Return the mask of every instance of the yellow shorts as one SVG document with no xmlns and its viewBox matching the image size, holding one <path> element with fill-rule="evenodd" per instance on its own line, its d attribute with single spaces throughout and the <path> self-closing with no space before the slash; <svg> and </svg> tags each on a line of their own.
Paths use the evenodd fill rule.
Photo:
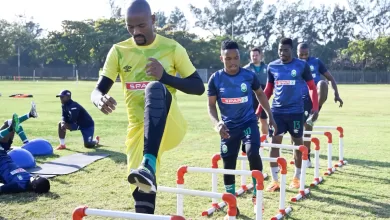
<svg viewBox="0 0 390 220">
<path fill-rule="evenodd" d="M 180 144 L 184 137 L 186 133 L 187 129 L 187 124 L 183 116 L 178 107 L 176 97 L 172 96 L 172 100 L 166 123 L 158 155 L 156 162 L 156 178 L 159 173 L 161 157 L 164 152 L 172 149 L 176 147 Z M 126 143 L 127 149 L 127 155 L 128 173 L 130 173 L 130 170 L 138 168 L 141 163 L 143 158 L 144 142 L 144 123 L 133 126 L 129 125 Z M 131 192 L 135 190 L 134 186 L 130 184 Z"/>
</svg>

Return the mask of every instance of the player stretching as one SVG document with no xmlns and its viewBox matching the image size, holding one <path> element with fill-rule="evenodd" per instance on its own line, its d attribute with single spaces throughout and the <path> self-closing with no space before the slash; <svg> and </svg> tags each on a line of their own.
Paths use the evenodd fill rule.
<svg viewBox="0 0 390 220">
<path fill-rule="evenodd" d="M 38 176 L 33 176 L 29 173 L 15 164 L 12 159 L 7 153 L 9 146 L 3 143 L 0 143 L 0 183 L 5 184 L 0 186 L 0 194 L 13 193 L 32 191 L 39 193 L 47 193 L 50 189 L 50 182 L 46 178 Z M 5 137 L 14 132 L 20 130 L 20 119 L 17 114 L 13 114 L 13 116 L 8 126 L 0 131 L 0 137 Z"/>
<path fill-rule="evenodd" d="M 328 71 L 324 65 L 319 58 L 311 57 L 309 55 L 309 45 L 305 43 L 300 43 L 297 48 L 298 56 L 300 59 L 304 60 L 309 64 L 312 76 L 317 87 L 319 107 L 319 111 L 321 110 L 322 106 L 327 99 L 328 91 L 328 83 L 321 79 L 321 73 L 329 81 L 331 82 L 334 93 L 334 99 L 335 103 L 340 102 L 339 108 L 343 106 L 343 102 L 339 95 L 337 86 L 336 82 L 334 78 Z M 313 125 L 314 121 L 308 119 L 310 116 L 310 112 L 312 108 L 312 104 L 311 99 L 307 96 L 309 96 L 307 88 L 305 88 L 303 97 L 304 101 L 304 106 L 305 115 L 304 113 L 305 131 L 313 131 Z M 309 149 L 309 160 L 308 167 L 312 167 L 310 156 L 310 148 L 312 142 L 308 141 L 303 143 Z M 310 134 L 305 134 L 305 137 L 310 137 Z"/>
<path fill-rule="evenodd" d="M 20 126 L 19 124 L 18 129 L 16 129 L 11 132 L 9 132 L 5 135 L 0 135 L 0 145 L 2 145 L 3 149 L 6 151 L 10 150 L 11 146 L 13 142 L 15 133 L 19 136 L 23 144 L 27 144 L 29 141 L 21 125 Z M 36 110 L 36 106 L 34 102 L 32 102 L 30 112 L 19 117 L 18 119 L 18 123 L 20 124 L 31 118 L 37 118 L 38 114 Z M 12 120 L 13 119 L 9 119 L 4 122 L 4 123 L 0 130 L 6 129 L 6 128 L 10 127 Z"/>
<path fill-rule="evenodd" d="M 253 99 L 257 99 L 264 108 L 268 115 L 270 124 L 276 128 L 267 98 L 263 92 L 258 79 L 253 72 L 239 67 L 240 63 L 239 47 L 236 42 L 227 40 L 222 42 L 220 58 L 224 65 L 224 68 L 214 73 L 210 78 L 208 84 L 208 111 L 212 122 L 221 137 L 221 156 L 223 160 L 224 169 L 236 169 L 236 164 L 239 151 L 242 142 L 245 146 L 244 152 L 246 152 L 251 170 L 257 170 L 262 171 L 262 162 L 259 154 L 260 140 L 260 136 L 259 129 L 255 112 L 253 108 Z M 224 175 L 224 183 L 226 191 L 235 195 L 235 175 Z M 222 121 L 219 122 L 216 104 L 218 102 Z M 256 197 L 256 188 L 254 187 L 252 200 L 255 206 Z M 256 181 L 252 178 L 255 187 Z"/>
<path fill-rule="evenodd" d="M 275 88 L 272 109 L 273 116 L 279 130 L 273 133 L 270 131 L 272 138 L 272 143 L 281 144 L 283 139 L 283 134 L 288 133 L 291 135 L 294 145 L 303 145 L 303 123 L 304 105 L 302 97 L 302 92 L 304 87 L 309 87 L 310 91 L 310 96 L 313 102 L 312 112 L 314 121 L 318 116 L 318 96 L 315 83 L 311 74 L 309 65 L 304 61 L 292 57 L 292 48 L 293 44 L 291 39 L 287 38 L 283 38 L 280 42 L 278 52 L 280 59 L 271 62 L 268 66 L 268 82 L 264 93 L 270 98 Z M 294 177 L 289 188 L 299 188 L 299 180 L 301 172 L 301 152 L 296 150 L 294 151 L 295 166 L 295 172 Z M 278 174 L 278 167 L 277 163 L 271 163 L 271 170 L 273 182 L 267 189 L 267 191 L 274 191 L 279 189 Z M 279 149 L 273 147 L 270 152 L 270 157 L 279 157 Z M 257 114 L 261 112 L 260 105 Z"/>
<path fill-rule="evenodd" d="M 176 147 L 183 139 L 187 129 L 187 125 L 177 105 L 176 90 L 195 95 L 202 95 L 205 90 L 203 82 L 193 66 L 185 49 L 177 42 L 159 35 L 154 32 L 155 15 L 151 15 L 150 5 L 145 0 L 134 0 L 126 10 L 126 20 L 127 30 L 134 37 L 114 45 L 109 52 L 96 88 L 91 95 L 92 102 L 104 113 L 108 114 L 115 110 L 116 101 L 107 94 L 119 74 L 124 92 L 129 124 L 126 143 L 128 159 L 128 167 L 131 171 L 128 177 L 128 181 L 136 186 L 131 188 L 135 202 L 135 209 L 137 213 L 144 213 L 153 214 L 155 209 L 156 195 L 156 177 L 158 173 L 162 153 Z M 180 74 L 181 78 L 176 77 L 176 72 Z"/>
<path fill-rule="evenodd" d="M 264 90 L 267 82 L 267 65 L 262 61 L 263 57 L 263 53 L 259 48 L 255 47 L 250 52 L 250 54 L 251 62 L 249 63 L 245 66 L 243 68 L 250 70 L 255 73 L 260 83 L 261 88 Z M 268 135 L 268 131 L 267 114 L 263 110 L 260 115 L 261 131 L 262 134 L 264 134 Z M 253 99 L 253 105 L 255 112 L 257 108 L 259 104 L 260 103 L 256 100 L 258 99 Z"/>
</svg>

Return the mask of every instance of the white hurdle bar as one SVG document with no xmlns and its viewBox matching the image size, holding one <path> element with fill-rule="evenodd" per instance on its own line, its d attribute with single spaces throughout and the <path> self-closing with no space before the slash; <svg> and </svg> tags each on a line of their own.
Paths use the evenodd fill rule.
<svg viewBox="0 0 390 220">
<path fill-rule="evenodd" d="M 332 165 L 332 133 L 328 132 L 318 131 L 304 131 L 304 134 L 317 135 L 322 135 L 326 136 L 328 140 L 327 153 L 327 172 L 324 173 L 324 175 L 329 175 L 333 174 L 336 170 Z"/>
<path fill-rule="evenodd" d="M 265 147 L 274 148 L 295 150 L 299 150 L 302 154 L 302 161 L 301 172 L 300 183 L 299 194 L 292 198 L 291 199 L 292 203 L 298 201 L 303 198 L 308 194 L 310 193 L 310 189 L 305 187 L 306 176 L 306 172 L 307 166 L 304 166 L 307 164 L 308 158 L 308 148 L 303 145 L 298 146 L 281 144 L 266 143 L 262 142 L 261 146 Z"/>
<path fill-rule="evenodd" d="M 195 167 L 181 166 L 177 172 L 177 188 L 184 188 L 184 175 L 188 172 L 208 173 L 213 174 L 219 174 L 238 175 L 242 175 L 251 176 L 256 179 L 256 190 L 257 188 L 256 197 L 256 205 L 255 210 L 256 216 L 255 220 L 261 220 L 262 218 L 263 197 L 264 181 L 263 175 L 260 171 L 256 170 L 251 171 L 243 170 L 235 170 L 225 169 L 205 168 Z M 177 214 L 182 213 L 182 210 L 179 210 L 179 205 L 180 207 L 179 201 L 183 201 L 183 196 L 178 194 L 177 198 L 178 202 L 178 210 Z M 202 216 L 208 215 L 206 211 L 202 212 Z M 224 193 L 230 195 L 236 198 L 235 196 L 229 193 Z M 215 201 L 220 198 L 214 197 Z"/>
<path fill-rule="evenodd" d="M 323 181 L 323 177 L 320 176 L 320 170 L 319 172 L 320 166 L 319 158 L 320 150 L 320 142 L 318 138 L 314 137 L 310 138 L 305 137 L 304 136 L 303 141 L 308 141 L 312 142 L 315 146 L 314 151 L 315 149 L 315 159 L 314 176 L 314 180 L 310 186 L 313 187 L 319 184 Z M 282 138 L 290 140 L 291 138 L 292 137 L 287 135 Z M 291 161 L 291 164 L 294 164 L 294 161 Z"/>
<path fill-rule="evenodd" d="M 158 192 L 164 192 L 177 194 L 177 213 L 183 213 L 180 215 L 183 215 L 184 209 L 184 205 L 183 196 L 186 195 L 205 197 L 224 200 L 228 205 L 228 208 L 227 213 L 229 217 L 229 220 L 234 220 L 236 219 L 237 211 L 237 206 L 236 197 L 233 195 L 229 193 L 219 193 L 209 192 L 196 190 L 182 189 L 183 185 L 179 186 L 179 184 L 177 188 L 173 187 L 166 187 L 162 186 L 158 187 Z M 255 218 L 261 220 L 262 216 L 259 217 L 261 218 Z"/>
<path fill-rule="evenodd" d="M 73 211 L 72 220 L 81 220 L 86 216 L 98 216 L 115 218 L 145 220 L 185 220 L 185 218 L 181 216 L 171 216 L 159 215 L 145 214 L 129 212 L 119 211 L 108 210 L 96 209 L 89 208 L 86 206 L 79 206 Z"/>
<path fill-rule="evenodd" d="M 280 219 L 284 217 L 284 216 L 292 211 L 292 207 L 285 207 L 286 194 L 285 193 L 286 189 L 286 185 L 287 163 L 285 159 L 281 157 L 275 158 L 271 158 L 261 157 L 262 161 L 277 162 L 281 170 L 281 175 L 280 194 L 279 209 L 279 213 L 272 218 L 275 219 Z M 213 199 L 212 203 L 212 207 L 203 213 L 203 215 L 210 215 L 219 209 L 223 208 L 227 204 L 224 202 L 217 203 L 217 201 Z M 212 158 L 212 168 L 218 169 L 218 163 L 221 159 L 221 154 L 215 154 Z M 217 193 L 217 187 L 218 183 L 216 174 L 212 174 L 212 191 Z M 242 186 L 236 193 L 236 196 L 242 195 L 245 191 Z M 244 163 L 249 159 L 245 156 L 238 156 L 237 160 L 242 160 Z M 250 184 L 243 186 L 249 189 L 253 188 L 253 184 Z"/>
<path fill-rule="evenodd" d="M 343 140 L 344 134 L 344 129 L 340 126 L 314 126 L 313 129 L 326 130 L 337 130 L 339 133 L 339 161 L 336 165 L 335 163 L 335 167 L 340 167 L 347 164 L 347 160 L 346 162 L 343 157 L 344 157 L 344 144 Z"/>
</svg>

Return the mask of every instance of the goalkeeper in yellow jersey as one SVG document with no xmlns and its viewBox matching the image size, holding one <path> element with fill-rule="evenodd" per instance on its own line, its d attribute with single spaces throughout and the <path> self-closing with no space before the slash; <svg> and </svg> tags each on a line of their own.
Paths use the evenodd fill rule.
<svg viewBox="0 0 390 220">
<path fill-rule="evenodd" d="M 205 90 L 203 82 L 190 60 L 186 50 L 177 42 L 154 33 L 155 16 L 151 12 L 149 4 L 144 0 L 136 0 L 131 2 L 126 12 L 126 23 L 128 32 L 133 36 L 127 40 L 113 45 L 107 56 L 96 87 L 91 96 L 91 100 L 99 110 L 106 114 L 110 114 L 115 110 L 116 102 L 108 93 L 111 87 L 119 75 L 123 88 L 129 123 L 126 143 L 128 167 L 130 171 L 128 178 L 135 202 L 135 209 L 137 213 L 154 214 L 157 187 L 156 180 L 162 153 L 175 147 L 182 141 L 187 129 L 187 125 L 178 107 L 176 97 L 176 90 L 195 95 L 202 95 Z M 175 77 L 178 72 L 181 77 Z"/>
</svg>

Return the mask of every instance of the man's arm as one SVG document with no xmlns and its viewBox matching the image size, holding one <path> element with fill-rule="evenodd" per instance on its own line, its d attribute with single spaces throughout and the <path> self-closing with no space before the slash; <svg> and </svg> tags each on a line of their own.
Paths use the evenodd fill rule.
<svg viewBox="0 0 390 220">
<path fill-rule="evenodd" d="M 15 193 L 26 191 L 22 189 L 17 182 L 11 182 L 11 183 L 0 186 L 0 194 Z"/>
<path fill-rule="evenodd" d="M 170 75 L 164 71 L 163 75 L 159 81 L 164 84 L 168 85 L 181 91 L 188 94 L 197 95 L 202 95 L 205 91 L 204 83 L 203 82 L 197 71 L 194 72 L 189 76 L 185 78 L 180 78 Z"/>
<path fill-rule="evenodd" d="M 72 105 L 70 109 L 71 113 L 71 117 L 69 121 L 71 122 L 69 124 L 70 128 L 68 129 L 73 130 L 78 130 L 79 126 L 78 127 L 77 121 L 80 109 L 78 105 Z"/>
<path fill-rule="evenodd" d="M 164 71 L 163 75 L 159 81 L 164 84 L 168 85 L 181 91 L 188 94 L 198 95 L 202 95 L 205 91 L 204 83 L 203 82 L 192 63 L 184 47 L 179 44 L 177 44 L 175 49 L 173 58 L 174 60 L 174 66 L 177 72 L 180 74 L 181 78 L 170 75 Z"/>
<path fill-rule="evenodd" d="M 275 80 L 273 74 L 272 74 L 270 69 L 268 65 L 267 68 L 268 75 L 267 84 L 264 90 L 264 93 L 267 98 L 267 103 L 273 93 L 274 86 L 274 82 Z M 262 109 L 262 105 L 259 105 L 256 111 L 256 114 L 259 115 L 261 113 Z"/>
<path fill-rule="evenodd" d="M 309 93 L 313 104 L 313 109 L 314 111 L 318 111 L 319 105 L 318 100 L 318 96 L 317 89 L 312 76 L 309 65 L 306 63 L 305 62 L 304 70 L 302 76 L 303 78 L 306 82 L 309 89 Z"/>
<path fill-rule="evenodd" d="M 324 65 L 321 60 L 318 59 L 319 67 L 319 71 L 327 80 L 331 82 L 332 87 L 334 91 L 334 96 L 339 98 L 339 94 L 337 84 L 334 78 Z"/>
<path fill-rule="evenodd" d="M 99 102 L 104 95 L 108 94 L 111 88 L 114 83 L 111 79 L 105 76 L 101 75 L 94 90 L 92 91 L 91 96 L 91 100 L 96 107 L 97 107 Z"/>
<path fill-rule="evenodd" d="M 214 128 L 217 128 L 219 124 L 219 120 L 218 115 L 216 104 L 217 100 L 217 89 L 214 83 L 214 81 L 215 75 L 212 75 L 209 80 L 208 83 L 208 113 Z"/>
</svg>

